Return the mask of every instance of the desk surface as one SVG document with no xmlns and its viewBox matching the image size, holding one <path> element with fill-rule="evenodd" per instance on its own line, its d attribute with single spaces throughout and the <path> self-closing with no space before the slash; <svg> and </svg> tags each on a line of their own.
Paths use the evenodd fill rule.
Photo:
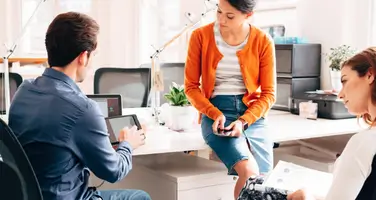
<svg viewBox="0 0 376 200">
<path fill-rule="evenodd" d="M 364 129 L 366 127 L 362 127 L 358 124 L 357 119 L 352 119 L 330 120 L 326 119 L 310 120 L 299 117 L 288 112 L 276 111 L 272 110 L 269 114 L 268 119 L 268 134 L 270 135 L 274 142 L 282 142 L 303 139 L 323 137 L 356 133 Z M 204 150 L 208 148 L 203 139 L 201 133 L 200 126 L 198 125 L 193 126 L 191 130 L 180 132 L 173 131 L 163 126 L 149 126 L 147 132 L 146 144 L 135 150 L 134 155 L 141 155 L 165 153 L 186 151 L 191 150 Z M 150 108 L 134 108 L 132 109 L 123 109 L 123 114 L 136 114 L 139 118 L 141 122 L 150 122 L 152 119 Z M 5 114 L 0 116 L 3 120 L 7 121 Z"/>
<path fill-rule="evenodd" d="M 173 131 L 164 126 L 156 126 L 150 121 L 153 121 L 152 113 L 150 108 L 129 108 L 127 109 L 123 109 L 123 115 L 130 114 L 136 114 L 141 124 L 147 124 L 147 129 L 145 145 L 140 147 L 134 151 L 133 155 L 142 155 L 164 153 L 178 152 L 194 150 L 204 150 L 208 148 L 204 141 L 202 137 L 200 128 L 198 124 L 189 131 L 179 132 Z"/>
<path fill-rule="evenodd" d="M 311 120 L 302 118 L 297 115 L 294 115 L 288 112 L 276 111 L 272 110 L 269 114 L 268 119 L 268 134 L 270 135 L 274 142 L 283 142 L 303 139 L 323 137 L 356 133 L 364 129 L 366 127 L 362 127 L 358 124 L 357 119 L 349 119 L 333 120 L 323 119 Z M 201 130 L 198 124 L 196 126 L 192 126 L 191 130 L 180 132 L 173 131 L 163 126 L 149 126 L 147 132 L 146 144 L 135 150 L 134 155 L 141 155 L 165 153 L 178 152 L 193 150 L 204 150 L 208 148 L 201 135 Z M 152 120 L 151 112 L 149 108 L 134 108 L 130 109 L 123 109 L 123 114 L 136 114 L 139 118 L 141 122 L 147 122 Z M 4 115 L 2 115 L 3 120 L 7 121 Z"/>
<path fill-rule="evenodd" d="M 268 118 L 268 128 L 272 138 L 276 142 L 280 142 L 296 140 L 302 139 L 323 137 L 330 136 L 350 134 L 356 133 L 365 129 L 365 127 L 358 124 L 357 118 L 335 120 L 323 119 L 312 120 L 303 118 L 297 115 L 292 114 L 288 112 L 281 112 L 271 112 Z"/>
<path fill-rule="evenodd" d="M 356 133 L 364 129 L 357 123 L 357 119 L 328 120 L 326 119 L 311 120 L 302 118 L 297 115 L 294 115 L 288 112 L 276 111 L 272 110 L 267 118 L 268 122 L 268 131 L 274 142 L 282 142 L 302 139 L 341 135 Z M 140 155 L 161 153 L 176 152 L 191 150 L 203 150 L 208 148 L 201 135 L 199 124 L 188 131 L 182 132 L 177 132 L 170 130 L 166 127 L 160 127 L 150 128 L 147 132 L 146 144 L 135 151 L 135 155 Z M 136 114 L 143 122 L 152 120 L 150 108 L 133 108 L 131 109 L 124 109 L 122 114 Z"/>
</svg>

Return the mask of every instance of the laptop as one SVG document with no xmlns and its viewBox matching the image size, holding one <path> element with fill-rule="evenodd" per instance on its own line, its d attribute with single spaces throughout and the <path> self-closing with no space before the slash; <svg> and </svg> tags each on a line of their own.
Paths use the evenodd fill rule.
<svg viewBox="0 0 376 200">
<path fill-rule="evenodd" d="M 86 96 L 96 102 L 99 106 L 101 110 L 104 117 L 108 117 L 121 116 L 122 114 L 122 98 L 120 94 L 91 94 Z"/>
</svg>

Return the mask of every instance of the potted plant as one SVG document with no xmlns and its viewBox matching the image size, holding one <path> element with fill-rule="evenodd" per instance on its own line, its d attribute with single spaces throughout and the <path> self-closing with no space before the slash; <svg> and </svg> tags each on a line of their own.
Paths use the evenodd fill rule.
<svg viewBox="0 0 376 200">
<path fill-rule="evenodd" d="M 338 92 L 341 88 L 341 83 L 340 78 L 341 74 L 340 73 L 340 69 L 342 62 L 343 62 L 352 56 L 356 53 L 356 50 L 347 45 L 342 45 L 334 48 L 330 48 L 331 53 L 326 54 L 325 53 L 326 57 L 330 63 L 329 67 L 330 69 L 330 73 L 332 89 Z"/>
<path fill-rule="evenodd" d="M 178 85 L 174 81 L 170 87 L 170 88 L 169 92 L 164 95 L 165 99 L 169 102 L 169 116 L 167 121 L 166 124 L 169 128 L 174 130 L 177 131 L 182 131 L 191 128 L 194 121 L 195 114 L 194 109 L 191 105 L 185 94 L 183 85 Z"/>
</svg>

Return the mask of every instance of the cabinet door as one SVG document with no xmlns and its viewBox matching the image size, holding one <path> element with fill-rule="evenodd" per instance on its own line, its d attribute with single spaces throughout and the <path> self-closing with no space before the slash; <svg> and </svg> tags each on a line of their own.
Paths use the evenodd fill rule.
<svg viewBox="0 0 376 200">
<path fill-rule="evenodd" d="M 276 50 L 276 69 L 277 73 L 288 74 L 291 76 L 292 70 L 292 50 L 288 49 L 279 49 L 281 50 Z"/>
<path fill-rule="evenodd" d="M 277 97 L 275 104 L 273 105 L 273 109 L 283 110 L 285 111 L 289 111 L 290 107 L 290 102 L 292 86 L 291 84 L 292 84 L 291 78 L 279 78 L 278 76 L 277 81 L 277 93 L 276 97 Z"/>
</svg>

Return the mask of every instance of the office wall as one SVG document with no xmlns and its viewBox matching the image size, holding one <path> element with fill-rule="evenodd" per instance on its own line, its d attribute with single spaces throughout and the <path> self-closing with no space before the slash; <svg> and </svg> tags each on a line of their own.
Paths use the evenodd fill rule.
<svg viewBox="0 0 376 200">
<path fill-rule="evenodd" d="M 203 11 L 204 13 L 205 7 L 202 0 L 183 0 L 179 1 L 173 0 L 112 0 L 106 1 L 96 0 L 94 5 L 93 16 L 101 26 L 101 32 L 99 36 L 99 44 L 97 57 L 95 58 L 93 71 L 99 67 L 106 67 L 110 66 L 117 67 L 137 67 L 144 63 L 151 62 L 150 57 L 155 51 L 152 45 L 156 48 L 159 48 L 166 43 L 177 34 L 182 31 L 186 24 L 190 24 L 190 21 L 185 17 L 185 13 L 189 12 L 193 14 L 192 20 L 196 21 Z M 165 48 L 159 57 L 161 62 L 184 62 L 187 48 L 189 30 L 184 34 L 175 41 Z M 93 91 L 93 75 L 90 75 L 80 86 L 85 92 L 90 93 Z"/>
<path fill-rule="evenodd" d="M 6 14 L 7 16 L 6 9 L 7 11 L 5 1 L 0 4 L 0 18 L 3 24 L 7 25 L 7 22 L 2 21 L 6 19 Z M 6 35 L 6 31 L 0 31 L 0 53 L 2 53 L 6 50 L 5 49 L 3 45 L 1 45 L 4 41 L 7 36 Z"/>
<path fill-rule="evenodd" d="M 310 42 L 322 44 L 322 49 L 323 53 L 328 52 L 330 48 L 343 44 L 347 44 L 359 49 L 364 48 L 372 44 L 371 42 L 376 37 L 372 37 L 371 31 L 372 27 L 372 0 L 355 1 L 357 0 L 333 0 L 329 1 L 321 0 L 300 0 L 291 2 L 286 4 L 282 3 L 274 3 L 273 6 L 261 6 L 256 11 L 251 22 L 259 26 L 278 24 L 284 24 L 286 27 L 286 35 L 291 36 L 299 36 L 306 37 Z M 166 41 L 167 36 L 160 40 L 157 38 L 162 38 L 163 32 L 152 32 L 152 34 L 144 30 L 137 39 L 145 44 L 139 48 L 140 53 L 133 52 L 129 55 L 139 56 L 139 60 L 133 61 L 138 64 L 139 63 L 145 62 L 145 57 L 151 53 L 153 49 L 147 46 L 152 44 L 152 41 Z M 184 62 L 186 47 L 187 35 L 176 42 L 180 44 L 171 48 L 170 52 L 175 52 L 175 54 L 170 54 L 167 48 L 163 58 L 164 61 L 179 61 Z M 187 22 L 183 15 L 186 11 L 197 15 L 204 11 L 204 7 L 201 0 L 187 1 L 183 0 L 181 4 L 181 16 L 178 16 L 182 23 Z M 331 87 L 328 63 L 322 58 L 321 83 L 323 89 L 330 89 Z M 208 23 L 215 17 L 215 13 L 211 13 L 208 17 L 205 18 L 203 23 Z M 120 30 L 119 28 L 112 28 L 111 34 Z M 163 15 L 158 17 L 161 18 L 160 23 L 164 23 Z M 339 14 L 334 14 L 334 11 L 339 11 Z M 115 62 L 122 63 L 121 59 Z M 116 55 L 113 59 L 119 58 Z M 123 52 L 119 54 L 125 55 Z M 178 56 L 175 55 L 178 51 Z"/>
<path fill-rule="evenodd" d="M 306 37 L 313 42 L 321 43 L 323 52 L 324 53 L 328 52 L 331 47 L 335 47 L 344 44 L 350 45 L 360 50 L 371 45 L 373 40 L 376 36 L 372 34 L 372 29 L 374 25 L 373 18 L 376 18 L 374 10 L 372 6 L 372 0 L 364 0 L 360 1 L 354 0 L 332 0 L 328 1 L 324 0 L 301 0 L 297 6 L 297 17 L 299 34 Z M 329 63 L 325 62 L 325 59 L 322 59 L 321 81 L 323 89 L 330 89 L 331 87 L 329 71 L 328 67 Z"/>
<path fill-rule="evenodd" d="M 0 50 L 1 56 L 3 56 L 6 50 L 4 43 L 5 44 L 9 46 L 14 42 L 16 35 L 16 33 L 14 29 L 15 25 L 14 24 L 20 20 L 20 16 L 14 15 L 13 14 L 15 10 L 17 10 L 19 3 L 11 0 L 1 0 L 0 3 L 0 21 L 2 25 L 2 28 L 0 32 Z M 18 25 L 17 28 L 19 28 Z"/>
<path fill-rule="evenodd" d="M 372 3 L 372 0 L 364 0 L 360 1 L 352 0 L 299 0 L 294 4 L 286 5 L 279 9 L 272 8 L 268 9 L 262 9 L 256 12 L 252 21 L 255 24 L 261 26 L 276 24 L 284 24 L 286 27 L 286 35 L 291 36 L 301 36 L 307 38 L 309 42 L 322 44 L 322 49 L 323 53 L 328 53 L 330 48 L 345 44 L 349 45 L 359 50 L 363 49 L 371 45 L 376 45 L 376 3 Z M 323 56 L 321 70 L 321 85 L 322 89 L 331 89 L 329 69 L 329 65 Z"/>
<path fill-rule="evenodd" d="M 205 10 L 202 0 L 182 0 L 177 4 L 175 0 L 93 0 L 93 6 L 90 14 L 97 20 L 101 27 L 101 32 L 99 36 L 99 42 L 98 53 L 93 64 L 93 72 L 96 68 L 107 66 L 130 67 L 136 67 L 145 62 L 149 62 L 149 56 L 153 51 L 151 45 L 159 46 L 181 30 L 189 22 L 184 16 L 184 12 L 191 12 L 197 16 Z M 354 0 L 298 0 L 297 3 L 282 4 L 278 9 L 279 3 L 273 3 L 268 6 L 261 6 L 256 12 L 251 21 L 255 24 L 261 26 L 275 24 L 285 24 L 287 29 L 286 34 L 292 36 L 302 36 L 307 38 L 312 42 L 322 43 L 324 53 L 331 47 L 346 43 L 360 49 L 370 45 L 370 41 L 376 38 L 371 36 L 371 0 L 358 1 Z M 0 5 L 0 21 L 5 22 L 6 30 L 0 32 L 0 53 L 4 41 L 11 41 L 20 29 L 20 0 L 1 0 Z M 184 35 L 167 49 L 161 57 L 162 61 L 169 62 L 184 62 L 187 47 L 188 35 Z M 330 89 L 330 83 L 328 66 L 323 59 L 322 68 L 322 89 Z M 87 94 L 92 92 L 93 78 L 91 74 L 85 82 L 79 85 Z M 172 2 L 176 3 L 178 12 L 172 12 L 164 13 L 164 11 L 173 9 L 168 5 Z M 205 18 L 203 23 L 208 23 L 215 17 L 215 13 L 211 13 L 210 17 Z M 276 2 L 296 2 L 293 0 L 276 0 Z M 334 10 L 340 12 L 334 15 Z M 152 4 L 146 7 L 147 3 Z M 151 25 L 145 22 L 152 22 Z"/>
</svg>

